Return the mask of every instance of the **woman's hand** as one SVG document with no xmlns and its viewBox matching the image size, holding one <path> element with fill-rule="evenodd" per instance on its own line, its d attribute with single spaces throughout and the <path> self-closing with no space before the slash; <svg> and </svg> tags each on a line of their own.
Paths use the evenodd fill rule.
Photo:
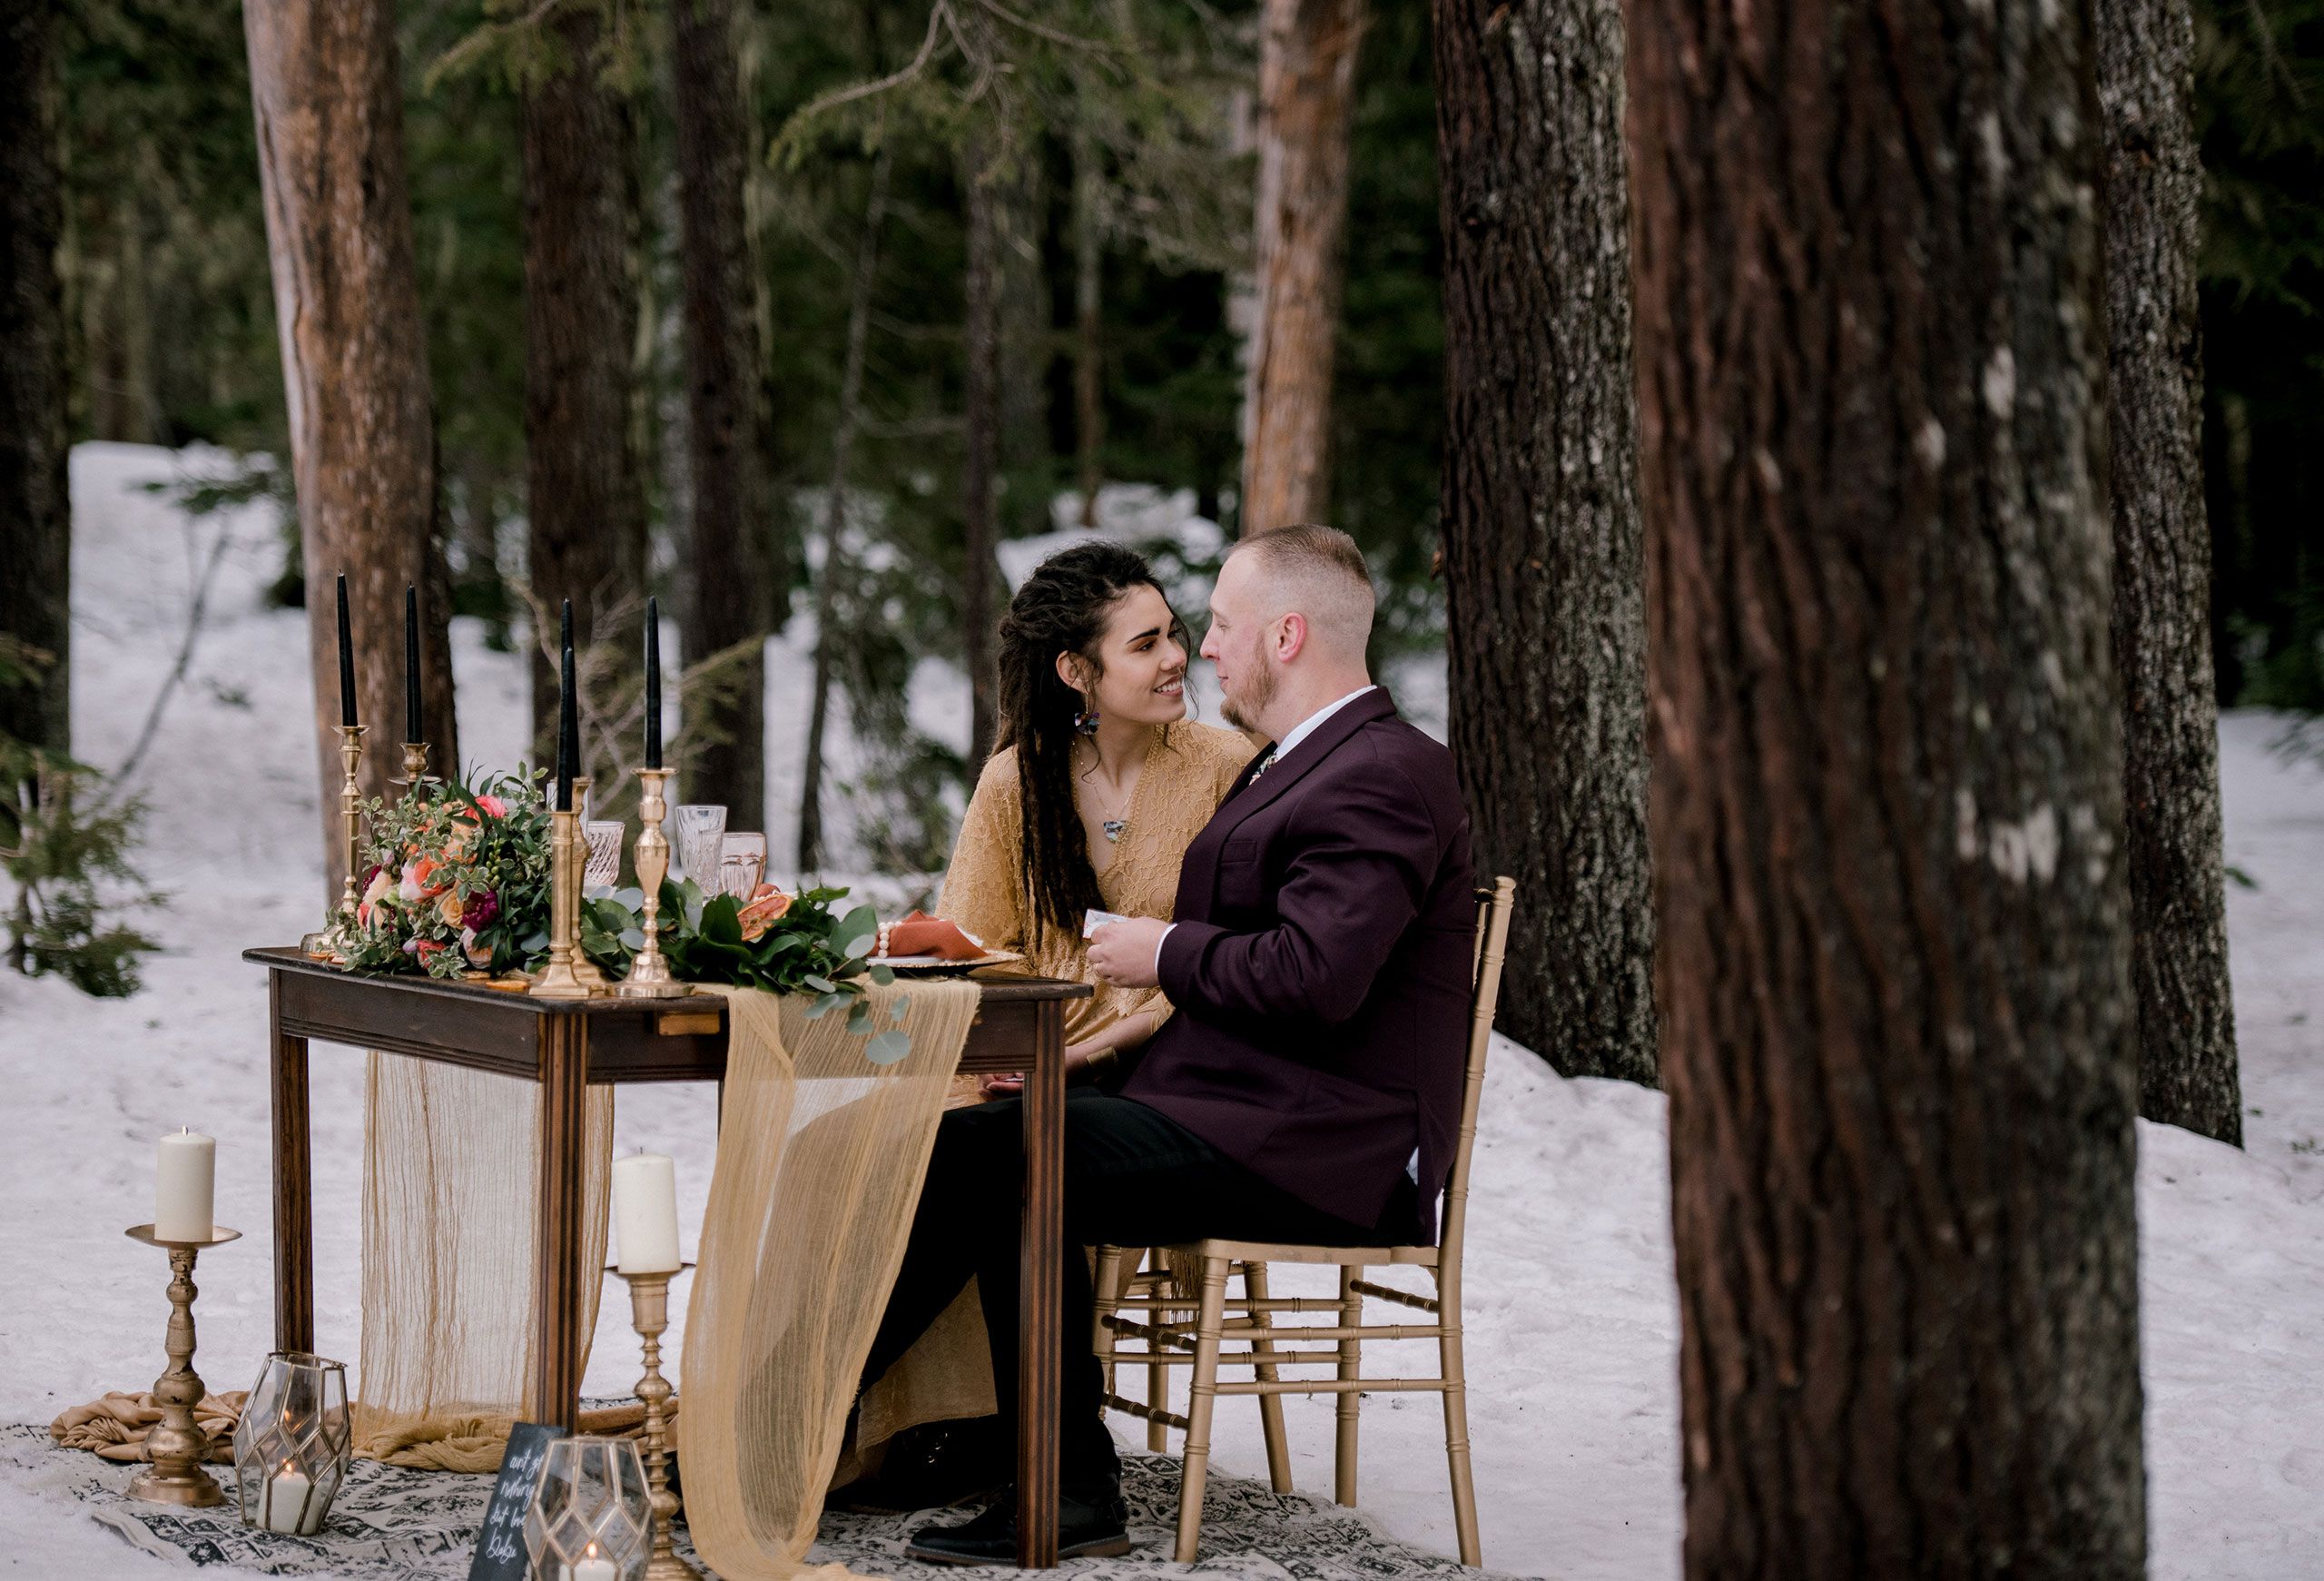
<svg viewBox="0 0 2324 1581">
<path fill-rule="evenodd" d="M 1087 1074 L 1092 1055 L 1106 1046 L 1093 1041 L 1068 1044 L 1065 1050 L 1065 1079 L 1068 1085 Z M 988 1075 L 982 1078 L 981 1090 L 987 1100 L 1022 1094 L 1025 1076 L 1020 1072 Z"/>
</svg>

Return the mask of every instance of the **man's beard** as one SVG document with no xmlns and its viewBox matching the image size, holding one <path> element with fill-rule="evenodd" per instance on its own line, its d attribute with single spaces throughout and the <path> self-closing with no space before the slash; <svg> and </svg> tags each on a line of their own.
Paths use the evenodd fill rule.
<svg viewBox="0 0 2324 1581">
<path fill-rule="evenodd" d="M 1240 697 L 1222 697 L 1221 714 L 1231 726 L 1248 731 L 1258 731 L 1261 727 L 1256 720 L 1275 699 L 1279 685 L 1279 675 L 1264 659 L 1260 659 L 1250 681 Z"/>
</svg>

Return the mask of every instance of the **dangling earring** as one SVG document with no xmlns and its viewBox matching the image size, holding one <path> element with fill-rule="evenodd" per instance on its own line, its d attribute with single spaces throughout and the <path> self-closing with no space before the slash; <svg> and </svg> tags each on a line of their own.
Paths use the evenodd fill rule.
<svg viewBox="0 0 2324 1581">
<path fill-rule="evenodd" d="M 1073 727 L 1078 733 L 1084 736 L 1093 736 L 1098 728 L 1100 716 L 1093 705 L 1088 705 L 1074 714 Z"/>
</svg>

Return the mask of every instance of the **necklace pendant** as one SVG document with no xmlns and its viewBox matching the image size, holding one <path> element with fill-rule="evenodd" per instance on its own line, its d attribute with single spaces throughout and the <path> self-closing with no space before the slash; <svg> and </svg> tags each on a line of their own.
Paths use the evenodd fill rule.
<svg viewBox="0 0 2324 1581">
<path fill-rule="evenodd" d="M 1118 842 L 1126 827 L 1126 819 L 1105 819 L 1102 825 L 1103 832 L 1109 842 Z"/>
</svg>

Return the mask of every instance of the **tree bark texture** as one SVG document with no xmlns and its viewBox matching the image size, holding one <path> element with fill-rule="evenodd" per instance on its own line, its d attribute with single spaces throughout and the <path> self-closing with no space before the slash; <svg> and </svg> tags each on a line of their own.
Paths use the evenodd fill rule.
<svg viewBox="0 0 2324 1581">
<path fill-rule="evenodd" d="M 550 612 L 572 599 L 576 644 L 615 639 L 635 653 L 642 639 L 645 533 L 643 495 L 632 443 L 630 377 L 636 330 L 636 296 L 629 275 L 628 124 L 624 105 L 600 74 L 600 15 L 588 5 L 572 5 L 549 21 L 567 57 L 555 74 L 528 85 L 523 98 L 526 354 L 526 425 L 529 580 L 537 601 Z M 553 752 L 558 683 L 554 663 L 536 641 L 530 663 L 535 750 Z M 615 789 L 599 779 L 601 805 Z"/>
<path fill-rule="evenodd" d="M 773 496 L 756 402 L 762 398 L 743 208 L 748 124 L 741 95 L 731 0 L 676 0 L 672 7 L 675 110 L 679 177 L 692 527 L 693 595 L 684 614 L 682 646 L 689 666 L 741 643 L 762 641 L 770 626 L 773 590 L 784 585 L 782 568 L 761 564 Z M 753 651 L 733 673 L 733 687 L 687 724 L 708 742 L 687 764 L 686 799 L 725 805 L 734 828 L 764 827 L 764 687 L 763 651 Z"/>
<path fill-rule="evenodd" d="M 1096 141 L 1086 133 L 1077 133 L 1071 142 L 1073 183 L 1071 206 L 1071 227 L 1075 272 L 1074 392 L 1077 486 L 1081 497 L 1079 525 L 1093 529 L 1098 525 L 1097 498 L 1103 482 L 1102 449 L 1104 440 L 1102 283 L 1103 274 L 1103 236 L 1099 209 L 1103 178 Z"/>
<path fill-rule="evenodd" d="M 1643 553 L 1638 496 L 1622 115 L 1622 30 L 1620 0 L 1436 0 L 1434 21 L 1443 222 L 1448 415 L 1442 509 L 1449 633 L 1450 725 L 1482 871 L 1515 876 L 1521 911 L 1502 984 L 1501 1026 L 1565 1072 L 1654 1082 L 1653 901 L 1648 850 Z"/>
<path fill-rule="evenodd" d="M 333 577 L 348 575 L 360 718 L 368 728 L 361 781 L 366 795 L 384 795 L 401 766 L 396 744 L 404 731 L 402 635 L 405 588 L 422 588 L 423 723 L 439 771 L 458 762 L 440 556 L 436 550 L 437 478 L 424 327 L 414 272 L 393 5 L 388 0 L 247 0 L 244 20 L 302 543 L 328 890 L 337 894 L 340 870 L 338 701 Z"/>
<path fill-rule="evenodd" d="M 2197 281 L 2201 174 L 2191 121 L 2193 24 L 2187 0 L 2112 0 L 2100 11 L 2096 68 L 2103 124 L 2111 489 L 2115 565 L 2112 637 L 2124 697 L 2124 789 L 2142 1114 L 2240 1145 L 2241 1108 L 2227 951 L 2215 689 L 2210 632 L 2211 539 L 2201 483 L 2202 377 Z"/>
<path fill-rule="evenodd" d="M 42 0 L 0 0 L 0 632 L 49 656 L 50 664 L 28 687 L 0 688 L 0 734 L 60 754 L 69 753 L 70 568 L 71 529 L 68 472 L 66 328 L 56 253 L 63 221 L 55 120 L 54 8 Z"/>
<path fill-rule="evenodd" d="M 1646 514 L 1661 1071 L 1670 1099 L 1689 1576 L 2126 1578 L 2142 1575 L 2144 1536 L 2133 1186 L 2135 1092 L 2118 692 L 2112 662 L 2093 15 L 2087 0 L 1914 0 L 1880 9 L 1631 0 L 1627 47 L 1642 499 Z"/>
<path fill-rule="evenodd" d="M 1330 509 L 1327 438 L 1343 275 L 1354 69 L 1364 19 L 1364 0 L 1263 0 L 1255 232 L 1256 319 L 1246 399 L 1246 447 L 1239 514 L 1241 534 L 1323 519 Z"/>
<path fill-rule="evenodd" d="M 990 752 L 997 724 L 997 617 L 993 598 L 997 531 L 997 484 L 1001 433 L 999 393 L 1000 278 L 998 178 L 990 134 L 973 136 L 962 158 L 962 185 L 966 212 L 967 254 L 964 292 L 964 419 L 965 450 L 962 475 L 964 534 L 961 591 L 964 664 L 970 680 L 972 721 L 970 763 L 981 764 Z"/>
</svg>

